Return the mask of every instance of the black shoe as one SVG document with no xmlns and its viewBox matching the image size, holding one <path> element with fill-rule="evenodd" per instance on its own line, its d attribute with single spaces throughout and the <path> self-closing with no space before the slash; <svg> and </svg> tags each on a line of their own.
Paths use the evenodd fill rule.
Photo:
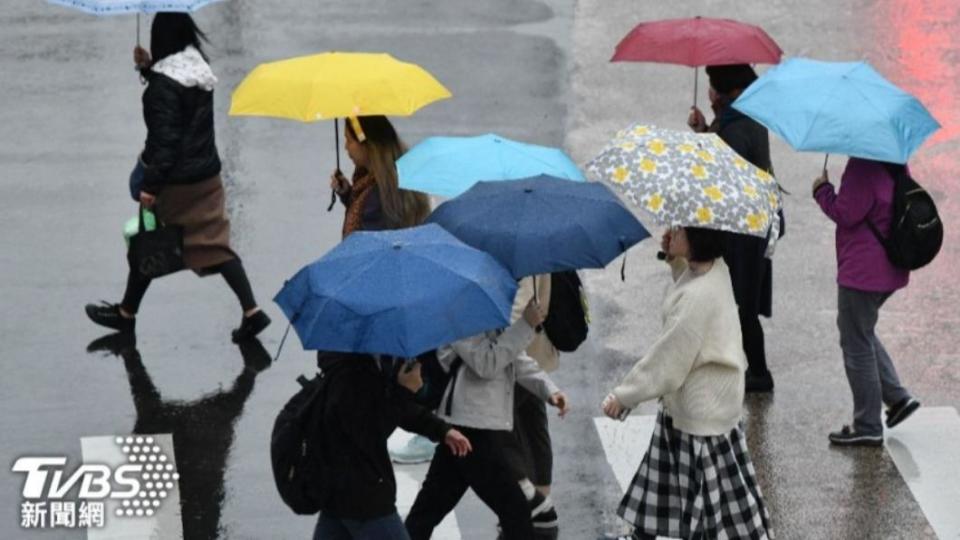
<svg viewBox="0 0 960 540">
<path fill-rule="evenodd" d="M 102 301 L 101 305 L 91 304 L 87 304 L 85 307 L 86 314 L 94 323 L 126 333 L 133 333 L 135 330 L 136 319 L 124 317 L 120 313 L 120 308 L 119 304 L 112 304 Z"/>
<path fill-rule="evenodd" d="M 538 492 L 537 492 L 533 500 L 529 501 L 531 509 L 531 519 L 533 526 L 536 539 L 553 540 L 559 537 L 559 525 L 557 513 L 551 499 Z"/>
<path fill-rule="evenodd" d="M 915 412 L 921 405 L 919 401 L 910 397 L 904 399 L 886 411 L 886 421 L 885 423 L 887 428 L 892 428 L 905 420 Z"/>
<path fill-rule="evenodd" d="M 745 389 L 746 393 L 768 393 L 773 391 L 774 383 L 772 376 L 769 371 L 762 374 L 755 374 L 748 371 L 745 375 Z"/>
<path fill-rule="evenodd" d="M 232 331 L 232 339 L 235 344 L 245 340 L 255 337 L 271 323 L 271 319 L 261 310 L 248 317 L 244 317 L 239 327 Z"/>
<path fill-rule="evenodd" d="M 136 339 L 135 334 L 127 332 L 118 332 L 105 335 L 92 341 L 87 347 L 87 353 L 106 352 L 118 356 L 122 356 L 124 352 L 136 348 Z"/>
<path fill-rule="evenodd" d="M 839 446 L 851 446 L 880 447 L 883 445 L 883 435 L 868 435 L 856 433 L 850 426 L 846 425 L 840 431 L 829 433 L 829 439 L 831 444 Z"/>
</svg>

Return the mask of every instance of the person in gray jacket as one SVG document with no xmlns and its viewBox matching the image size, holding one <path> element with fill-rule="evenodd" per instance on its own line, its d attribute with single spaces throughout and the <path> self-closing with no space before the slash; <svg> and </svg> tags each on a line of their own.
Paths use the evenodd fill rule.
<svg viewBox="0 0 960 540">
<path fill-rule="evenodd" d="M 456 457 L 443 446 L 438 447 L 422 487 L 405 522 L 412 540 L 429 539 L 434 529 L 457 504 L 468 488 L 472 488 L 477 495 L 499 518 L 504 540 L 536 538 L 535 525 L 546 525 L 551 529 L 556 529 L 556 514 L 549 499 L 536 491 L 531 481 L 513 468 L 504 452 L 511 441 L 514 417 L 514 388 L 517 383 L 558 409 L 561 417 L 569 411 L 567 399 L 533 359 L 524 352 L 542 327 L 545 314 L 535 300 L 531 300 L 520 319 L 506 329 L 467 338 L 440 349 L 437 357 L 451 376 L 437 415 L 467 436 L 472 443 L 473 452 L 465 457 Z"/>
</svg>

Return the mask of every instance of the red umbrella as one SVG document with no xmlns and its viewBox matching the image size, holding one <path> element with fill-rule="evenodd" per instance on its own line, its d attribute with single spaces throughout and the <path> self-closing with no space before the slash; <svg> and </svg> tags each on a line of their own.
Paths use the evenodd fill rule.
<svg viewBox="0 0 960 540">
<path fill-rule="evenodd" d="M 775 64 L 779 62 L 784 51 L 759 27 L 728 19 L 699 17 L 667 20 L 639 23 L 617 46 L 611 62 L 626 61 L 653 62 L 685 65 L 696 68 L 700 66 L 765 63 Z M 697 70 L 695 70 L 694 104 L 696 100 Z"/>
</svg>

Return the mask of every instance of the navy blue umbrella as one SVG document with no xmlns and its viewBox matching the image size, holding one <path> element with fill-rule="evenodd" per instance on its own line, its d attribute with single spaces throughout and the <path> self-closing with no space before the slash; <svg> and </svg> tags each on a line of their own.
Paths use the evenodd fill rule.
<svg viewBox="0 0 960 540">
<path fill-rule="evenodd" d="M 515 278 L 550 272 L 588 268 L 601 268 L 650 234 L 636 218 L 604 184 L 589 182 L 573 182 L 542 175 L 521 180 L 502 182 L 479 182 L 459 196 L 440 205 L 427 220 L 442 226 L 465 243 L 489 253 L 506 267 Z"/>
<path fill-rule="evenodd" d="M 323 257 L 305 267 L 286 283 L 274 300 L 292 323 L 305 349 L 375 354 L 412 358 L 437 347 L 480 333 L 509 325 L 511 309 L 517 286 L 516 282 L 494 258 L 461 242 L 439 226 L 433 224 L 402 230 L 374 232 L 355 232 Z"/>
</svg>

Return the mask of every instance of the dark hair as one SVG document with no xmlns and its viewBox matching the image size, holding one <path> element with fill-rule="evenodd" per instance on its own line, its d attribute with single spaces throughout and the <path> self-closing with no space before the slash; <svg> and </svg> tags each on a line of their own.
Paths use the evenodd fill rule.
<svg viewBox="0 0 960 540">
<path fill-rule="evenodd" d="M 378 115 L 376 116 L 361 116 L 357 117 L 360 127 L 363 132 L 365 139 L 363 142 L 369 141 L 375 144 L 395 144 L 399 142 L 399 137 L 395 129 L 392 124 L 386 116 Z M 359 140 L 350 120 L 348 119 L 344 123 L 351 136 L 355 139 Z"/>
<path fill-rule="evenodd" d="M 193 45 L 205 60 L 208 59 L 202 48 L 201 41 L 208 41 L 207 37 L 199 28 L 189 14 L 176 12 L 159 12 L 154 17 L 151 29 L 151 44 L 150 44 L 152 60 L 155 63 L 170 55 L 181 52 L 188 46 Z"/>
<path fill-rule="evenodd" d="M 725 237 L 725 233 L 721 231 L 696 227 L 684 227 L 689 247 L 689 255 L 688 259 L 693 262 L 710 262 L 722 255 Z"/>
<path fill-rule="evenodd" d="M 751 83 L 757 79 L 757 75 L 751 66 L 747 64 L 734 64 L 732 65 L 706 66 L 706 72 L 709 78 L 710 84 L 716 92 L 722 95 L 728 95 L 736 90 L 745 90 Z"/>
</svg>

